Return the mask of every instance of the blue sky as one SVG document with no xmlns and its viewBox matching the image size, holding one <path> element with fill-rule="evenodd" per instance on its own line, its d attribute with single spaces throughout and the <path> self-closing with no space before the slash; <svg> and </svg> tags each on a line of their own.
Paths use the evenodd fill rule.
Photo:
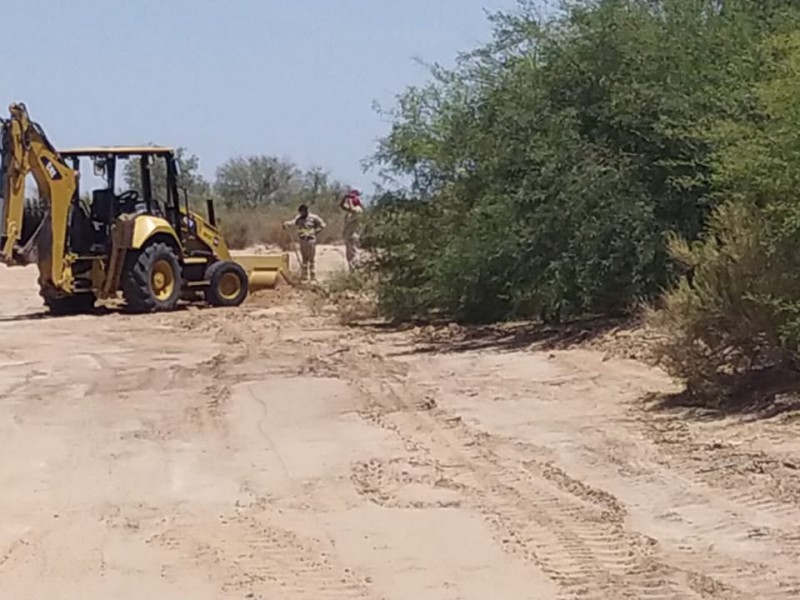
<svg viewBox="0 0 800 600">
<path fill-rule="evenodd" d="M 261 153 L 289 157 L 302 166 L 320 166 L 368 191 L 375 176 L 362 174 L 360 161 L 374 151 L 376 141 L 389 127 L 372 109 L 373 101 L 390 106 L 396 93 L 427 78 L 424 69 L 414 62 L 414 57 L 450 64 L 457 53 L 488 39 L 491 32 L 483 10 L 514 9 L 517 0 L 69 0 L 31 0 L 2 6 L 3 39 L 6 56 L 0 74 L 0 102 L 23 101 L 57 147 L 92 145 L 154 143 L 187 147 L 200 157 L 202 171 L 210 178 L 218 165 L 231 156 Z"/>
</svg>

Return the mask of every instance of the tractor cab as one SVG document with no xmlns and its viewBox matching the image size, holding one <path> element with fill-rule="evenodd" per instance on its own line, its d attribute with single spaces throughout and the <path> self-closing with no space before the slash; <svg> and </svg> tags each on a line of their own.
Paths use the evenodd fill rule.
<svg viewBox="0 0 800 600">
<path fill-rule="evenodd" d="M 134 218 L 140 215 L 148 215 L 166 220 L 176 232 L 187 234 L 184 215 L 188 212 L 188 206 L 181 209 L 178 162 L 173 149 L 165 147 L 97 147 L 63 150 L 59 153 L 79 174 L 78 183 L 71 216 L 69 241 L 70 249 L 78 254 L 99 255 L 108 253 L 111 236 L 111 228 L 116 219 L 121 217 Z M 91 178 L 86 175 L 91 164 Z M 181 239 L 182 244 L 188 239 Z"/>
</svg>

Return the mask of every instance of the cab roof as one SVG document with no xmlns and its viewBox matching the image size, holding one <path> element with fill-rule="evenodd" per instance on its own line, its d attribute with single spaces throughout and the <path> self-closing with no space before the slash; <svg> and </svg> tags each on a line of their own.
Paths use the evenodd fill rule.
<svg viewBox="0 0 800 600">
<path fill-rule="evenodd" d="M 66 157 L 95 156 L 120 156 L 143 155 L 155 155 L 174 154 L 176 149 L 169 147 L 147 146 L 111 146 L 107 147 L 97 147 L 75 148 L 59 150 L 59 154 Z"/>
</svg>

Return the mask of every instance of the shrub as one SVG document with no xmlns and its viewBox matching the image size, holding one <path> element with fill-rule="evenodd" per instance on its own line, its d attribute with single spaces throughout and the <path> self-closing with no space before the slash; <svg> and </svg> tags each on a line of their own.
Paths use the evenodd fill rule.
<svg viewBox="0 0 800 600">
<path fill-rule="evenodd" d="M 316 289 L 317 297 L 323 299 L 325 303 L 333 308 L 341 323 L 349 325 L 362 321 L 375 318 L 379 315 L 375 300 L 374 281 L 369 273 L 361 271 L 352 272 L 344 270 L 332 273 L 322 286 Z"/>
<path fill-rule="evenodd" d="M 753 48 L 773 25 L 770 15 L 753 3 L 700 1 L 602 0 L 594 2 L 566 2 L 553 19 L 539 19 L 534 2 L 522 2 L 520 12 L 494 15 L 495 37 L 491 43 L 463 56 L 454 70 L 432 67 L 430 84 L 410 89 L 400 97 L 391 129 L 374 157 L 390 176 L 410 183 L 401 187 L 407 200 L 393 200 L 379 207 L 370 242 L 375 250 L 379 300 L 386 313 L 398 320 L 437 316 L 468 322 L 536 318 L 553 321 L 590 314 L 614 315 L 657 295 L 674 282 L 675 274 L 665 239 L 672 231 L 691 241 L 697 239 L 719 198 L 711 181 L 714 140 L 707 124 L 747 113 L 751 99 L 744 93 L 761 67 L 752 57 Z"/>
<path fill-rule="evenodd" d="M 676 288 L 666 294 L 663 309 L 651 315 L 651 320 L 666 334 L 660 349 L 662 362 L 670 372 L 686 379 L 691 389 L 718 394 L 743 375 L 776 368 L 796 370 L 800 353 L 800 160 L 800 132 L 797 127 L 800 99 L 795 92 L 800 82 L 800 33 L 773 36 L 764 45 L 763 80 L 752 87 L 754 118 L 719 121 L 711 130 L 718 148 L 713 160 L 715 185 L 733 198 L 716 212 L 703 239 L 693 244 L 674 237 L 671 246 L 674 257 L 683 263 L 689 272 Z"/>
<path fill-rule="evenodd" d="M 661 363 L 669 372 L 686 380 L 691 390 L 713 395 L 725 391 L 725 383 L 749 372 L 792 365 L 797 358 L 800 347 L 800 256 L 794 242 L 778 233 L 772 220 L 778 216 L 740 202 L 731 202 L 720 207 L 711 221 L 708 233 L 693 245 L 674 237 L 672 244 L 673 256 L 684 264 L 689 272 L 665 298 L 663 307 L 650 313 L 649 322 L 664 334 L 656 350 Z"/>
<path fill-rule="evenodd" d="M 257 242 L 252 217 L 242 213 L 229 212 L 218 216 L 218 222 L 222 233 L 225 238 L 228 245 L 231 249 L 242 249 L 247 248 L 253 245 Z"/>
</svg>

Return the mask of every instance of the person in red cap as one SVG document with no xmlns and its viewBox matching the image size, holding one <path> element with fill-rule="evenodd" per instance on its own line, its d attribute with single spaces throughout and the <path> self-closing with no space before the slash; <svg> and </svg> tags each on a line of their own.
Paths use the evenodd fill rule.
<svg viewBox="0 0 800 600">
<path fill-rule="evenodd" d="M 350 270 L 355 269 L 358 250 L 359 240 L 359 235 L 360 217 L 363 212 L 363 207 L 360 196 L 359 190 L 352 190 L 343 196 L 340 202 L 340 207 L 345 213 L 345 221 L 343 230 L 343 234 L 346 251 L 346 259 Z"/>
</svg>

